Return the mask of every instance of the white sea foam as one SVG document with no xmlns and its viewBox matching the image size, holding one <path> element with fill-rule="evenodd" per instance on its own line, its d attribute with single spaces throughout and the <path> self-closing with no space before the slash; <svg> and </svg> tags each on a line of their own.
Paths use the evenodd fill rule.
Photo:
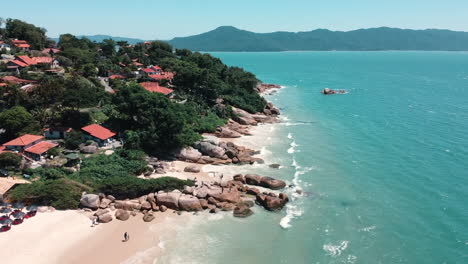
<svg viewBox="0 0 468 264">
<path fill-rule="evenodd" d="M 290 228 L 292 225 L 290 223 L 293 219 L 302 215 L 303 214 L 303 210 L 298 208 L 298 207 L 289 203 L 286 207 L 286 209 L 287 213 L 285 217 L 282 218 L 280 222 L 280 226 L 285 229 Z"/>
<path fill-rule="evenodd" d="M 373 226 L 365 227 L 358 230 L 361 232 L 369 232 L 377 228 L 376 227 L 375 225 Z"/>
<path fill-rule="evenodd" d="M 340 256 L 342 253 L 348 246 L 349 241 L 341 241 L 339 244 L 335 245 L 331 244 L 327 244 L 323 245 L 323 250 L 329 255 L 333 257 Z"/>
<path fill-rule="evenodd" d="M 290 139 L 292 139 L 292 134 L 290 133 L 289 132 L 287 138 Z"/>
<path fill-rule="evenodd" d="M 290 145 L 290 148 L 286 151 L 290 154 L 292 154 L 296 152 L 298 150 L 294 149 L 299 146 L 294 140 Z"/>
</svg>

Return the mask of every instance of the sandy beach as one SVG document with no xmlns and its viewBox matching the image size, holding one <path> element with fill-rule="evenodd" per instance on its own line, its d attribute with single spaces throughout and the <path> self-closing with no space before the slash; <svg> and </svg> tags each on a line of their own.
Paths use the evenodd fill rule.
<svg viewBox="0 0 468 264">
<path fill-rule="evenodd" d="M 15 252 L 15 254 L 3 255 L 2 263 L 35 263 L 42 264 L 67 263 L 71 264 L 86 263 L 113 263 L 136 264 L 153 263 L 164 251 L 164 244 L 161 239 L 162 236 L 169 238 L 193 219 L 207 217 L 208 213 L 199 213 L 197 217 L 190 213 L 184 212 L 181 216 L 171 210 L 155 213 L 156 218 L 151 222 L 147 223 L 142 220 L 143 214 L 139 213 L 126 221 L 113 220 L 112 222 L 91 227 L 91 213 L 77 210 L 38 213 L 35 217 L 26 220 L 23 224 L 13 227 L 10 231 L 0 234 L 0 248 L 6 252 Z M 172 161 L 166 174 L 152 174 L 151 178 L 170 176 L 182 179 L 195 179 L 209 183 L 220 180 L 220 175 L 234 166 L 212 165 L 203 165 L 180 161 Z M 258 141 L 260 136 L 264 141 L 272 126 L 267 124 L 252 128 L 252 135 L 234 139 L 220 139 L 251 147 L 256 147 L 260 145 Z M 201 171 L 196 173 L 184 172 L 185 166 L 197 166 Z M 122 242 L 124 232 L 128 232 L 131 239 L 127 242 Z M 230 180 L 232 175 L 227 175 L 223 180 Z"/>
</svg>

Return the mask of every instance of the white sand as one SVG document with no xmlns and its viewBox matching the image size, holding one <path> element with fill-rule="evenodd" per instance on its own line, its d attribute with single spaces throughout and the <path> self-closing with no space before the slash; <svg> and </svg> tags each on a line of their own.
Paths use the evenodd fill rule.
<svg viewBox="0 0 468 264">
<path fill-rule="evenodd" d="M 58 211 L 51 213 L 39 213 L 34 217 L 27 219 L 21 224 L 16 226 L 12 226 L 11 230 L 0 234 L 1 263 L 26 263 L 45 264 L 58 263 L 59 253 L 70 247 L 77 241 L 85 238 L 91 235 L 94 230 L 90 227 L 91 221 L 85 216 L 77 211 L 69 210 L 71 211 Z"/>
</svg>

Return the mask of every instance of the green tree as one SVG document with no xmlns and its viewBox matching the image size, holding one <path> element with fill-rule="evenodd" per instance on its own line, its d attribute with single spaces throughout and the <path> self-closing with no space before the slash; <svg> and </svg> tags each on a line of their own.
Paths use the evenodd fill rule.
<svg viewBox="0 0 468 264">
<path fill-rule="evenodd" d="M 37 27 L 33 25 L 17 19 L 7 19 L 6 24 L 6 34 L 8 38 L 15 38 L 21 40 L 26 40 L 30 44 L 33 49 L 42 50 L 45 46 L 47 39 L 46 34 L 45 36 L 46 31 L 45 29 Z"/>
<path fill-rule="evenodd" d="M 9 152 L 5 152 L 0 154 L 0 167 L 3 168 L 10 167 L 14 168 L 18 168 L 21 164 L 22 158 L 20 155 L 13 153 Z"/>
<path fill-rule="evenodd" d="M 65 147 L 72 150 L 77 149 L 81 143 L 83 143 L 84 140 L 83 135 L 80 131 L 76 130 L 72 130 L 65 139 Z"/>
<path fill-rule="evenodd" d="M 31 132 L 38 128 L 38 123 L 34 120 L 32 115 L 22 106 L 16 106 L 12 108 L 4 111 L 0 113 L 0 126 L 6 131 L 2 135 L 3 139 L 6 140 L 12 139 L 18 136 L 23 133 Z"/>
</svg>

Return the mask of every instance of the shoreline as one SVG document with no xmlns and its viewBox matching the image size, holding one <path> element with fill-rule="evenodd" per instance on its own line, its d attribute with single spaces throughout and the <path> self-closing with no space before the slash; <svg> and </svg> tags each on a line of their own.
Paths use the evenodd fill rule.
<svg viewBox="0 0 468 264">
<path fill-rule="evenodd" d="M 158 258 L 165 252 L 163 237 L 172 237 L 189 222 L 194 223 L 195 219 L 210 217 L 208 211 L 179 213 L 169 209 L 165 212 L 154 212 L 155 219 L 150 222 L 143 222 L 143 213 L 138 213 L 126 221 L 122 221 L 115 219 L 110 222 L 92 227 L 90 217 L 95 213 L 82 210 L 59 211 L 46 213 L 39 213 L 37 217 L 30 219 L 10 232 L 0 235 L 0 248 L 15 250 L 16 254 L 3 259 L 6 263 L 23 263 L 32 261 L 39 264 L 68 263 L 72 264 L 85 263 L 156 263 Z M 236 164 L 201 164 L 177 160 L 167 162 L 169 167 L 164 174 L 153 174 L 148 178 L 154 178 L 170 176 L 182 179 L 195 179 L 207 183 L 225 183 L 233 178 L 228 172 L 225 178 L 219 177 L 229 168 L 235 168 Z M 231 142 L 244 147 L 246 141 L 256 142 L 246 147 L 260 146 L 255 139 L 258 129 L 275 124 L 258 122 L 258 125 L 247 125 L 249 133 L 236 138 L 221 138 L 215 135 L 220 141 Z M 183 171 L 186 166 L 196 166 L 200 171 L 195 173 Z M 260 93 L 262 96 L 272 94 L 282 87 L 276 87 Z M 122 243 L 124 231 L 129 233 L 130 240 Z M 36 245 L 29 248 L 23 245 Z M 214 165 L 216 169 L 209 169 Z M 258 153 L 252 156 L 258 157 Z"/>
</svg>

